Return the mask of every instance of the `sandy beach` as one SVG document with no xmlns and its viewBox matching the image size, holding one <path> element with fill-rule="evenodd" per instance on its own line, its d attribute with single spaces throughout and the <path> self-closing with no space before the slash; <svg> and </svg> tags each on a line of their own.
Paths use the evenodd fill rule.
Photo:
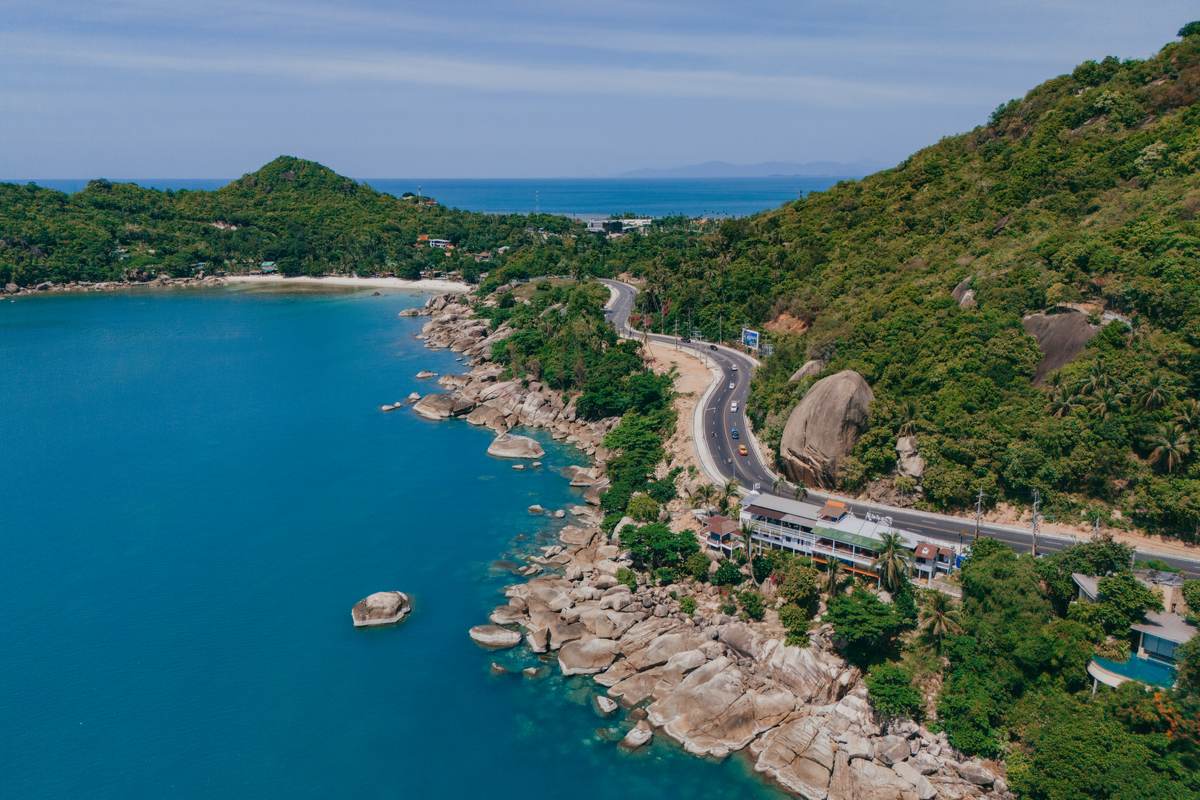
<svg viewBox="0 0 1200 800">
<path fill-rule="evenodd" d="M 432 279 L 411 280 L 392 277 L 365 278 L 345 276 L 309 277 L 287 277 L 276 275 L 236 275 L 223 278 L 224 282 L 230 284 L 242 283 L 249 284 L 298 285 L 364 288 L 382 288 L 418 291 L 465 293 L 472 288 L 466 283 L 448 280 Z"/>
</svg>

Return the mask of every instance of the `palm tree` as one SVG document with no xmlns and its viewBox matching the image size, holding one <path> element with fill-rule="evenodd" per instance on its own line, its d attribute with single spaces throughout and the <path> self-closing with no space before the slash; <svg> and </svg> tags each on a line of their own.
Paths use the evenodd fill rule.
<svg viewBox="0 0 1200 800">
<path fill-rule="evenodd" d="M 694 508 L 711 506 L 717 494 L 717 490 L 715 486 L 706 483 L 698 486 L 689 493 L 689 497 L 692 503 Z"/>
<path fill-rule="evenodd" d="M 1114 414 L 1120 410 L 1124 399 L 1122 395 L 1110 388 L 1105 387 L 1097 393 L 1090 409 L 1092 414 L 1103 420 L 1107 420 Z"/>
<path fill-rule="evenodd" d="M 1191 452 L 1191 442 L 1190 437 L 1183 427 L 1177 424 L 1161 424 L 1147 440 L 1147 444 L 1152 447 L 1149 457 L 1150 463 L 1160 465 L 1169 473 L 1174 471 Z"/>
<path fill-rule="evenodd" d="M 1174 421 L 1185 429 L 1189 430 L 1193 429 L 1200 428 L 1200 400 L 1193 398 L 1188 398 L 1183 401 L 1177 413 Z"/>
<path fill-rule="evenodd" d="M 1140 393 L 1139 400 L 1143 408 L 1147 410 L 1153 410 L 1161 407 L 1170 401 L 1171 388 L 1168 383 L 1161 375 L 1156 373 L 1150 376 Z"/>
<path fill-rule="evenodd" d="M 757 588 L 759 583 L 755 576 L 754 571 L 752 545 L 753 528 L 747 523 L 742 523 L 740 527 L 746 552 L 748 563 L 750 567 L 751 579 Z"/>
<path fill-rule="evenodd" d="M 732 480 L 725 483 L 721 490 L 720 499 L 721 505 L 723 510 L 728 511 L 730 500 L 738 496 L 738 486 L 737 482 Z"/>
<path fill-rule="evenodd" d="M 898 533 L 890 532 L 882 534 L 880 538 L 880 546 L 877 552 L 877 556 L 871 566 L 879 574 L 881 583 L 887 591 L 892 592 L 898 589 L 907 571 L 907 562 L 903 554 L 904 541 Z"/>
<path fill-rule="evenodd" d="M 954 606 L 949 596 L 940 592 L 936 592 L 929 595 L 927 600 L 920 612 L 920 630 L 925 639 L 934 644 L 936 650 L 940 653 L 943 640 L 946 636 L 960 632 L 961 628 L 958 611 Z"/>
<path fill-rule="evenodd" d="M 1111 384 L 1111 380 L 1104 368 L 1103 363 L 1098 362 L 1093 365 L 1088 374 L 1084 379 L 1080 387 L 1085 393 L 1094 394 L 1099 392 L 1104 389 L 1110 388 Z"/>
<path fill-rule="evenodd" d="M 919 412 L 915 403 L 911 400 L 905 400 L 900 405 L 898 409 L 900 424 L 898 430 L 898 436 L 912 436 L 916 431 Z"/>
<path fill-rule="evenodd" d="M 1050 407 L 1052 415 L 1058 419 L 1070 413 L 1077 405 L 1075 396 L 1070 390 L 1065 387 L 1059 387 L 1052 396 L 1050 402 Z"/>
<path fill-rule="evenodd" d="M 804 499 L 807 495 L 807 489 L 802 485 L 798 484 L 793 487 L 793 495 L 795 500 L 800 501 Z"/>
<path fill-rule="evenodd" d="M 824 577 L 824 589 L 830 597 L 836 596 L 838 594 L 843 566 L 842 562 L 836 558 L 830 557 L 827 562 Z"/>
</svg>

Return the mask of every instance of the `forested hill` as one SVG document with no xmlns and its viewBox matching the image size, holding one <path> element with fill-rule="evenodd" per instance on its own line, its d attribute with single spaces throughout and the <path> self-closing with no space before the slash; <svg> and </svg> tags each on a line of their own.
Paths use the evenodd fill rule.
<svg viewBox="0 0 1200 800">
<path fill-rule="evenodd" d="M 186 276 L 199 269 L 241 271 L 272 260 L 287 274 L 361 273 L 414 277 L 423 269 L 460 270 L 470 277 L 479 270 L 473 254 L 542 240 L 530 228 L 562 232 L 571 228 L 570 221 L 557 216 L 485 215 L 449 209 L 425 199 L 385 195 L 312 161 L 282 157 L 216 191 L 162 191 L 98 180 L 70 195 L 32 185 L 0 184 L 0 283 L 34 284 L 41 281 L 114 280 L 141 271 Z M 456 246 L 453 253 L 416 244 L 420 235 L 451 240 Z"/>
<path fill-rule="evenodd" d="M 1026 503 L 1035 487 L 1051 499 L 1050 512 L 1085 512 L 1088 502 L 1104 501 L 1145 525 L 1194 539 L 1200 531 L 1200 405 L 1200 106 L 1200 37 L 1191 25 L 1183 38 L 1146 61 L 1092 60 L 997 109 L 987 124 L 917 152 L 899 166 L 753 217 L 727 221 L 683 249 L 631 242 L 624 259 L 610 255 L 609 264 L 647 277 L 642 307 L 670 325 L 691 319 L 710 336 L 744 322 L 766 326 L 777 352 L 757 378 L 750 409 L 769 438 L 777 441 L 786 416 L 814 379 L 788 380 L 806 359 L 825 359 L 824 376 L 846 368 L 860 371 L 876 393 L 868 428 L 839 477 L 844 488 L 885 488 L 938 508 L 967 506 L 981 486 L 990 498 Z M 1027 315 L 1071 306 L 1084 312 L 1073 320 L 1081 333 L 1108 321 L 1079 357 L 1035 386 L 1041 351 L 1021 325 Z M 894 486 L 897 434 L 912 431 L 928 464 L 918 495 L 910 480 Z"/>
</svg>

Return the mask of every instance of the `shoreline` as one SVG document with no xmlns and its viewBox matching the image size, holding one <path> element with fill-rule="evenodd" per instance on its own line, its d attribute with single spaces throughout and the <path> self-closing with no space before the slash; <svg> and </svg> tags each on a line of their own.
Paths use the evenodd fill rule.
<svg viewBox="0 0 1200 800">
<path fill-rule="evenodd" d="M 835 652 L 831 625 L 813 619 L 808 648 L 785 644 L 773 587 L 763 586 L 769 608 L 764 621 L 744 621 L 725 613 L 727 590 L 685 577 L 665 586 L 643 580 L 626 586 L 615 576 L 632 564 L 617 534 L 610 538 L 601 529 L 600 495 L 608 484 L 603 434 L 617 419 L 590 423 L 575 419 L 573 401 L 535 381 L 502 380 L 503 368 L 491 362 L 491 347 L 513 332 L 506 324 L 493 330 L 477 318 L 464 298 L 433 297 L 418 314 L 431 317 L 417 336 L 431 349 L 448 349 L 468 356 L 468 373 L 438 378 L 445 391 L 420 398 L 418 413 L 432 419 L 460 418 L 500 433 L 516 425 L 547 429 L 553 438 L 578 446 L 593 466 L 568 470 L 572 485 L 583 489 L 585 505 L 571 508 L 573 519 L 558 532 L 557 543 L 526 559 L 532 568 L 508 588 L 483 627 L 507 630 L 505 649 L 518 646 L 541 665 L 556 665 L 563 676 L 588 676 L 595 685 L 592 701 L 626 733 L 622 746 L 635 749 L 660 736 L 691 755 L 707 758 L 745 757 L 762 780 L 798 797 L 853 796 L 870 790 L 882 796 L 1010 799 L 1001 767 L 968 758 L 950 746 L 946 736 L 910 721 L 879 720 L 870 705 L 863 674 Z M 672 525 L 692 529 L 690 515 L 679 498 L 671 503 Z M 683 594 L 694 598 L 694 610 L 686 610 L 679 601 Z M 693 390 L 705 374 L 697 369 L 692 377 Z M 676 430 L 677 446 L 688 446 Z"/>
<path fill-rule="evenodd" d="M 394 277 L 315 276 L 304 276 L 288 277 L 276 275 L 233 275 L 219 278 L 225 284 L 297 285 L 363 288 L 383 288 L 398 289 L 419 292 L 431 292 L 464 294 L 471 291 L 471 287 L 464 282 L 440 279 L 419 279 L 413 280 Z"/>
</svg>

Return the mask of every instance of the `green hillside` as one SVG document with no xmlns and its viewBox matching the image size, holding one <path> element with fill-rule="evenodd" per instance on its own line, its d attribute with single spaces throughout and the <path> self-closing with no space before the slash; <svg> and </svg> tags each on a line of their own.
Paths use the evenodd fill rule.
<svg viewBox="0 0 1200 800">
<path fill-rule="evenodd" d="M 557 216 L 486 215 L 454 210 L 439 205 L 383 194 L 314 162 L 282 157 L 216 191 L 161 191 L 97 180 L 78 193 L 68 194 L 31 185 L 0 184 L 0 281 L 29 285 L 42 281 L 115 280 L 140 270 L 183 276 L 200 269 L 243 271 L 269 259 L 287 274 L 360 273 L 415 277 L 422 269 L 461 270 L 469 279 L 479 271 L 472 253 L 542 240 L 526 232 L 529 227 L 565 232 L 571 223 Z M 460 252 L 455 255 L 415 244 L 421 234 L 453 241 Z"/>
<path fill-rule="evenodd" d="M 1191 35 L 1144 61 L 1090 61 L 996 110 L 987 124 L 918 152 L 894 168 L 750 218 L 729 221 L 683 245 L 670 233 L 610 253 L 609 269 L 629 269 L 649 280 L 642 308 L 669 327 L 690 321 L 714 337 L 722 320 L 726 339 L 737 325 L 789 320 L 792 332 L 770 335 L 777 351 L 757 377 L 749 409 L 768 440 L 777 443 L 786 416 L 814 379 L 788 382 L 794 370 L 811 357 L 827 359 L 826 375 L 848 367 L 862 373 L 876 393 L 869 427 L 839 479 L 851 491 L 894 476 L 896 434 L 912 431 L 929 465 L 919 494 L 904 479 L 895 488 L 915 503 L 941 509 L 967 506 L 981 486 L 990 499 L 1027 503 L 1034 488 L 1050 499 L 1050 513 L 1098 514 L 1099 504 L 1120 509 L 1139 524 L 1193 539 L 1200 537 L 1200 441 L 1200 219 L 1200 35 Z M 1108 324 L 1077 359 L 1036 387 L 1032 379 L 1042 353 L 1021 326 L 1025 314 L 1077 303 L 1098 324 L 1104 311 L 1124 317 Z M 962 309 L 950 292 L 968 278 L 976 306 Z"/>
</svg>

